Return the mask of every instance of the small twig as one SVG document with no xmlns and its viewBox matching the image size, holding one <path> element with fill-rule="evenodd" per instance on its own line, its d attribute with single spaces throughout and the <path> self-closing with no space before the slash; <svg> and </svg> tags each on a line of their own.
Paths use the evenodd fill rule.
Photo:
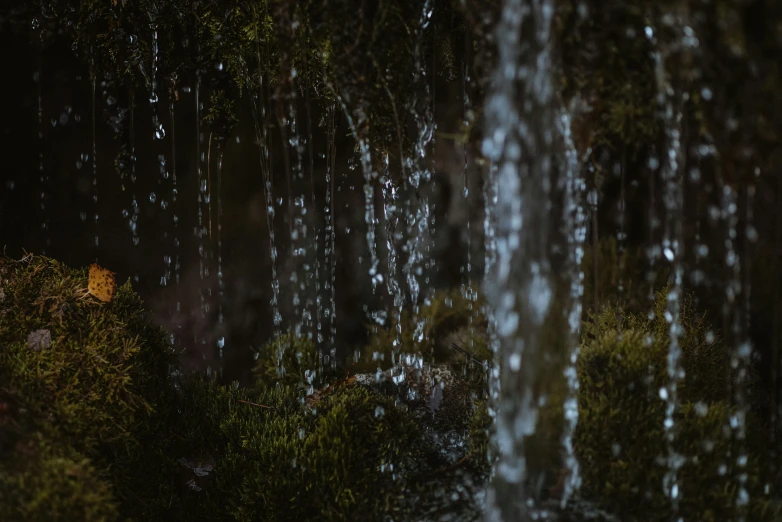
<svg viewBox="0 0 782 522">
<path fill-rule="evenodd" d="M 250 405 L 267 409 L 274 409 L 273 407 L 256 403 L 239 399 L 237 399 L 237 402 L 246 404 Z"/>
<path fill-rule="evenodd" d="M 455 343 L 451 343 L 451 347 L 461 353 L 467 357 L 473 362 L 483 367 L 484 363 L 478 359 L 466 350 L 460 347 L 456 344 Z"/>
</svg>

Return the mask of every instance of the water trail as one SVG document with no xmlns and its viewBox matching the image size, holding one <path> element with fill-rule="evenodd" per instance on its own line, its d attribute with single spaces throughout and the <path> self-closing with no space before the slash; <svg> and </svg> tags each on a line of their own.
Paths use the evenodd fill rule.
<svg viewBox="0 0 782 522">
<path fill-rule="evenodd" d="M 150 103 L 152 112 L 153 124 L 153 140 L 162 140 L 165 136 L 165 131 L 159 118 L 158 113 L 157 106 L 159 99 L 157 78 L 159 53 L 158 32 L 157 25 L 154 20 L 154 16 L 150 11 L 150 16 L 152 24 L 152 61 L 151 80 Z"/>
<path fill-rule="evenodd" d="M 322 299 L 319 250 L 320 229 L 317 223 L 317 205 L 314 166 L 314 149 L 312 125 L 311 103 L 309 85 L 305 91 L 305 98 L 307 122 L 307 142 L 308 150 L 311 196 L 311 204 L 312 216 L 310 221 L 314 234 L 311 242 L 312 258 L 315 270 L 308 270 L 310 287 L 307 292 L 307 308 L 315 311 L 315 339 L 318 347 L 324 342 L 321 317 Z"/>
<path fill-rule="evenodd" d="M 37 87 L 37 135 L 39 154 L 39 160 L 38 165 L 40 188 L 40 199 L 41 221 L 40 226 L 43 237 L 43 246 L 41 252 L 42 255 L 46 255 L 46 250 L 50 246 L 51 240 L 49 229 L 49 220 L 46 208 L 46 191 L 48 183 L 48 177 L 45 170 L 44 163 L 43 126 L 43 107 L 42 84 L 42 65 L 43 43 L 43 34 L 40 30 L 39 39 L 38 60 L 37 69 L 33 76 Z M 34 19 L 33 30 L 37 29 L 38 22 Z"/>
<path fill-rule="evenodd" d="M 681 498 L 679 471 L 686 461 L 686 457 L 678 453 L 674 446 L 679 432 L 675 419 L 680 406 L 678 394 L 678 389 L 685 376 L 681 360 L 682 355 L 679 340 L 682 330 L 680 317 L 684 270 L 683 259 L 683 175 L 680 169 L 682 161 L 682 107 L 687 95 L 673 85 L 666 70 L 666 61 L 673 48 L 667 49 L 661 46 L 652 27 L 646 26 L 645 34 L 655 48 L 653 55 L 655 63 L 658 94 L 657 100 L 661 110 L 667 150 L 660 175 L 664 190 L 665 226 L 661 247 L 663 255 L 673 268 L 667 292 L 665 318 L 669 325 L 669 351 L 667 359 L 668 382 L 659 392 L 660 397 L 666 403 L 664 426 L 667 448 L 666 465 L 667 469 L 663 482 L 664 489 L 671 501 L 673 517 L 678 518 Z M 681 21 L 676 21 L 680 31 Z"/>
<path fill-rule="evenodd" d="M 329 308 L 323 311 L 328 311 L 329 327 L 329 341 L 328 346 L 332 371 L 336 368 L 336 233 L 334 216 L 336 175 L 336 105 L 331 105 L 328 110 L 327 144 L 326 199 L 325 211 L 326 219 L 326 230 L 324 251 L 326 256 L 329 269 L 329 275 L 326 289 L 329 290 Z"/>
<path fill-rule="evenodd" d="M 747 381 L 753 353 L 753 349 L 744 329 L 745 310 L 740 307 L 739 298 L 749 299 L 749 295 L 743 295 L 746 289 L 742 288 L 742 260 L 738 251 L 737 238 L 739 215 L 738 195 L 732 186 L 724 184 L 722 188 L 721 207 L 721 215 L 726 224 L 725 251 L 725 265 L 728 270 L 729 277 L 725 287 L 725 300 L 723 306 L 724 321 L 729 327 L 729 336 L 733 345 L 730 354 L 730 367 L 734 408 L 728 419 L 729 432 L 733 439 L 733 449 L 728 451 L 729 466 L 732 470 L 732 476 L 736 482 L 736 496 L 735 501 L 737 522 L 745 522 L 750 498 L 747 489 L 747 474 L 746 467 L 748 460 L 746 437 L 746 425 L 749 408 L 747 393 Z M 748 187 L 754 194 L 754 187 Z"/>
<path fill-rule="evenodd" d="M 418 319 L 420 287 L 419 277 L 423 275 L 428 262 L 423 253 L 429 250 L 428 243 L 431 239 L 431 209 L 426 191 L 427 187 L 422 187 L 430 182 L 432 175 L 427 159 L 427 149 L 432 142 L 434 134 L 434 118 L 430 96 L 429 84 L 426 78 L 426 69 L 422 61 L 423 36 L 430 23 L 433 12 L 432 0 L 425 0 L 419 17 L 413 54 L 414 63 L 413 84 L 418 86 L 423 95 L 415 95 L 409 107 L 417 128 L 417 133 L 414 150 L 414 156 L 409 162 L 408 174 L 406 181 L 408 207 L 405 211 L 407 240 L 405 247 L 409 257 L 403 269 L 407 284 L 416 324 L 413 336 L 416 343 L 423 341 L 425 322 Z"/>
<path fill-rule="evenodd" d="M 562 443 L 565 450 L 565 467 L 567 474 L 560 506 L 565 507 L 568 501 L 580 486 L 581 481 L 578 460 L 574 452 L 573 439 L 579 419 L 578 404 L 579 381 L 577 367 L 581 341 L 580 337 L 582 308 L 582 299 L 584 291 L 584 274 L 582 263 L 586 234 L 587 215 L 585 209 L 586 182 L 582 176 L 579 158 L 571 134 L 571 113 L 563 111 L 560 121 L 565 150 L 565 186 L 564 223 L 568 246 L 570 293 L 569 307 L 566 311 L 569 329 L 569 343 L 570 347 L 564 373 L 568 387 L 563 406 L 565 422 L 562 438 Z"/>
<path fill-rule="evenodd" d="M 136 197 L 136 183 L 137 179 L 136 166 L 135 131 L 135 99 L 132 89 L 130 95 L 130 124 L 129 133 L 131 180 L 132 210 L 128 223 L 131 231 L 132 241 L 134 248 L 138 246 L 140 242 L 138 231 L 138 223 L 140 212 L 140 207 Z M 123 216 L 128 217 L 126 212 Z"/>
<path fill-rule="evenodd" d="M 203 104 L 200 100 L 201 82 L 201 75 L 197 74 L 195 90 L 196 120 L 196 165 L 198 189 L 197 194 L 197 226 L 195 230 L 195 235 L 198 240 L 199 266 L 199 275 L 200 279 L 199 286 L 200 310 L 202 320 L 206 318 L 208 310 L 205 293 L 205 279 L 207 274 L 205 246 L 205 239 L 204 213 L 203 206 L 207 190 L 207 185 L 206 180 L 203 176 L 202 164 L 204 160 L 204 154 L 201 149 L 202 144 L 204 140 L 204 136 L 201 130 L 201 112 L 203 108 Z"/>
<path fill-rule="evenodd" d="M 222 361 L 225 344 L 225 332 L 223 311 L 224 309 L 224 288 L 223 269 L 222 246 L 222 220 L 223 214 L 222 193 L 223 183 L 222 178 L 223 148 L 221 139 L 218 144 L 217 161 L 217 228 L 217 275 L 218 297 L 218 322 L 217 331 L 219 336 L 217 340 L 217 345 L 219 357 Z"/>
<path fill-rule="evenodd" d="M 294 331 L 297 337 L 302 335 L 305 329 L 307 338 L 312 336 L 312 320 L 310 299 L 312 294 L 306 290 L 311 275 L 307 249 L 307 236 L 308 232 L 306 222 L 308 211 L 304 191 L 304 147 L 298 126 L 298 105 L 297 88 L 295 83 L 297 76 L 297 71 L 294 67 L 291 71 L 292 80 L 290 97 L 288 99 L 288 112 L 291 132 L 289 145 L 295 150 L 296 156 L 293 172 L 294 181 L 301 191 L 294 199 L 295 210 L 292 241 L 292 247 L 294 258 L 294 267 L 291 278 L 293 289 L 295 326 Z M 296 313 L 299 307 L 301 312 Z"/>
<path fill-rule="evenodd" d="M 472 304 L 477 298 L 472 279 L 472 240 L 471 209 L 469 193 L 468 167 L 469 163 L 468 151 L 469 135 L 465 134 L 462 147 L 463 159 L 463 189 L 462 194 L 466 216 L 466 261 L 460 269 L 462 273 L 462 295 L 469 303 L 472 312 Z M 468 67 L 469 45 L 469 32 L 465 33 L 465 60 L 463 66 L 463 107 L 462 120 L 463 132 L 468 133 L 474 118 L 469 92 L 471 85 L 471 80 Z M 471 348 L 474 341 L 474 314 L 470 313 L 469 322 Z"/>
<path fill-rule="evenodd" d="M 486 283 L 486 293 L 494 308 L 498 336 L 501 344 L 499 396 L 496 402 L 496 440 L 499 454 L 491 487 L 487 495 L 487 520 L 524 520 L 535 506 L 534 494 L 526 489 L 527 478 L 536 482 L 538 476 L 529 476 L 525 460 L 524 439 L 536 429 L 539 402 L 547 398 L 535 395 L 536 364 L 540 358 L 539 334 L 549 311 L 553 296 L 548 240 L 550 236 L 551 191 L 554 171 L 553 138 L 555 134 L 554 91 L 550 36 L 554 7 L 552 0 L 530 3 L 519 0 L 507 0 L 496 30 L 498 60 L 491 91 L 486 103 L 486 136 L 482 146 L 484 154 L 498 165 L 496 216 L 497 220 L 497 264 Z"/>
<path fill-rule="evenodd" d="M 387 289 L 393 300 L 393 322 L 395 329 L 395 337 L 393 343 L 393 352 L 398 351 L 401 346 L 402 324 L 402 312 L 404 305 L 404 294 L 399 282 L 397 271 L 397 251 L 396 244 L 399 234 L 398 226 L 399 222 L 398 209 L 398 189 L 394 184 L 389 172 L 389 159 L 387 153 L 384 160 L 384 172 L 381 181 L 383 200 L 384 217 L 386 225 L 386 244 L 388 252 L 387 265 Z"/>
<path fill-rule="evenodd" d="M 93 68 L 92 75 L 92 88 L 91 95 L 92 117 L 92 144 L 93 192 L 94 214 L 94 227 L 93 231 L 94 235 L 94 258 L 97 262 L 98 257 L 99 241 L 99 218 L 98 195 L 98 177 L 96 133 L 97 110 L 96 101 L 96 73 Z"/>
<path fill-rule="evenodd" d="M 626 145 L 622 145 L 621 163 L 615 164 L 620 180 L 620 190 L 617 241 L 617 321 L 620 338 L 622 333 L 624 320 L 623 314 L 625 303 L 624 286 L 626 243 L 626 162 Z"/>
<path fill-rule="evenodd" d="M 258 23 L 255 23 L 256 58 L 258 65 L 258 89 L 252 99 L 257 142 L 259 146 L 259 164 L 263 180 L 263 187 L 266 210 L 266 221 L 269 238 L 269 249 L 271 264 L 271 282 L 272 296 L 270 300 L 273 316 L 273 333 L 275 339 L 281 339 L 281 329 L 282 317 L 279 306 L 279 296 L 280 286 L 277 271 L 277 252 L 274 228 L 274 199 L 272 179 L 272 167 L 273 163 L 267 127 L 267 100 L 272 98 L 264 93 L 267 88 L 262 71 L 261 40 L 258 33 Z M 253 9 L 254 17 L 258 16 L 257 12 Z"/>
<path fill-rule="evenodd" d="M 171 196 L 172 204 L 172 215 L 174 250 L 174 276 L 176 297 L 175 308 L 175 314 L 181 313 L 181 296 L 179 287 L 181 263 L 180 256 L 181 248 L 179 235 L 178 196 L 177 164 L 176 159 L 176 136 L 175 113 L 175 103 L 178 99 L 178 94 L 176 82 L 177 78 L 175 72 L 171 78 L 170 94 L 169 99 L 169 114 L 171 129 L 171 166 L 172 188 Z"/>
</svg>

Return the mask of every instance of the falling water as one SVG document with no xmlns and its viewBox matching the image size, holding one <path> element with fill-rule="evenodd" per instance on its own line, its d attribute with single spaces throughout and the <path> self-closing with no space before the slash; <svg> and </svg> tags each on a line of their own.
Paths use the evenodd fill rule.
<svg viewBox="0 0 782 522">
<path fill-rule="evenodd" d="M 624 293 L 625 261 L 626 263 L 625 254 L 626 249 L 625 244 L 627 238 L 626 229 L 626 150 L 623 146 L 621 162 L 615 164 L 615 172 L 620 176 L 620 185 L 619 208 L 617 240 L 617 300 L 618 328 L 621 336 L 623 328 Z"/>
<path fill-rule="evenodd" d="M 218 336 L 217 343 L 219 358 L 223 359 L 223 352 L 225 345 L 225 335 L 223 311 L 224 305 L 224 286 L 223 273 L 222 240 L 223 202 L 222 201 L 222 190 L 223 186 L 222 175 L 223 151 L 222 142 L 218 143 L 217 166 L 217 261 L 218 308 L 218 324 L 217 328 Z"/>
<path fill-rule="evenodd" d="M 290 278 L 292 297 L 292 314 L 294 318 L 293 330 L 296 337 L 301 337 L 302 329 L 308 322 L 307 318 L 309 311 L 306 307 L 302 307 L 300 291 L 304 288 L 305 276 L 299 273 L 306 256 L 306 226 L 304 222 L 304 217 L 306 213 L 305 198 L 304 193 L 293 196 L 294 184 L 300 187 L 303 176 L 303 158 L 302 147 L 297 125 L 297 104 L 296 87 L 297 70 L 293 67 L 290 72 L 290 84 L 285 96 L 287 103 L 285 116 L 281 116 L 280 128 L 283 133 L 283 142 L 287 136 L 287 149 L 285 153 L 288 196 L 290 247 L 292 266 Z M 295 152 L 295 162 L 291 167 L 289 158 L 290 150 Z"/>
<path fill-rule="evenodd" d="M 140 242 L 138 231 L 138 224 L 140 212 L 140 207 L 136 197 L 136 182 L 137 178 L 136 169 L 135 129 L 135 97 L 131 92 L 130 101 L 130 123 L 129 134 L 131 179 L 132 211 L 128 222 L 132 237 L 132 242 L 134 246 L 138 246 Z"/>
<path fill-rule="evenodd" d="M 471 212 L 469 192 L 468 167 L 468 151 L 467 147 L 468 141 L 465 136 L 463 143 L 463 189 L 462 194 L 466 216 L 466 262 L 460 269 L 462 273 L 462 295 L 466 300 L 471 301 L 475 300 L 474 290 L 472 286 L 472 233 L 470 216 Z M 469 75 L 467 60 L 469 46 L 465 45 L 465 62 L 463 65 L 463 110 L 462 119 L 463 131 L 467 132 L 474 118 L 468 90 L 471 84 L 471 79 Z M 469 35 L 465 34 L 465 42 L 469 42 Z M 472 320 L 472 315 L 470 318 L 470 328 L 473 329 Z M 474 335 L 470 335 L 471 341 Z"/>
<path fill-rule="evenodd" d="M 252 98 L 253 102 L 253 112 L 256 129 L 256 137 L 259 148 L 259 164 L 263 180 L 263 188 L 266 210 L 266 221 L 269 238 L 269 249 L 271 264 L 271 282 L 272 296 L 270 300 L 273 316 L 273 331 L 275 339 L 281 339 L 281 329 L 282 317 L 279 306 L 279 295 L 280 287 L 277 270 L 277 252 L 274 228 L 274 198 L 272 180 L 272 163 L 271 149 L 267 132 L 267 109 L 265 91 L 266 87 L 261 69 L 262 64 L 261 53 L 261 39 L 258 33 L 258 23 L 255 23 L 256 56 L 258 67 L 258 90 Z M 254 16 L 258 14 L 253 10 Z"/>
<path fill-rule="evenodd" d="M 37 87 L 37 134 L 39 153 L 39 161 L 38 165 L 40 188 L 40 199 L 41 221 L 40 226 L 43 236 L 44 246 L 41 251 L 42 255 L 46 255 L 46 249 L 50 244 L 49 222 L 46 210 L 46 190 L 48 181 L 44 166 L 43 123 L 42 71 L 43 37 L 42 31 L 39 31 L 39 35 L 40 45 L 38 53 L 38 63 L 36 72 L 34 74 L 34 81 Z M 36 18 L 33 21 L 33 30 L 39 29 L 39 24 Z"/>
<path fill-rule="evenodd" d="M 152 60 L 150 102 L 152 111 L 153 125 L 153 140 L 162 140 L 165 136 L 165 131 L 159 118 L 157 108 L 159 98 L 157 90 L 158 85 L 157 83 L 158 61 L 159 57 L 158 52 L 158 32 L 157 25 L 152 21 Z M 154 16 L 150 12 L 150 17 Z"/>
<path fill-rule="evenodd" d="M 396 244 L 399 234 L 398 226 L 399 222 L 398 189 L 394 184 L 389 173 L 389 159 L 387 154 L 384 160 L 384 173 L 381 179 L 385 224 L 386 222 L 386 244 L 388 252 L 387 265 L 387 289 L 393 300 L 393 323 L 395 327 L 395 338 L 393 342 L 394 350 L 398 350 L 401 345 L 402 323 L 401 318 L 404 305 L 404 294 L 398 279 L 397 268 L 397 251 Z"/>
<path fill-rule="evenodd" d="M 667 76 L 666 61 L 671 49 L 660 48 L 652 26 L 647 26 L 644 33 L 656 49 L 653 54 L 655 62 L 659 105 L 661 109 L 667 149 L 661 172 L 661 179 L 664 185 L 665 227 L 661 247 L 664 257 L 672 266 L 672 277 L 668 288 L 665 318 L 669 326 L 669 352 L 667 360 L 668 383 L 659 392 L 660 398 L 666 402 L 664 426 L 668 454 L 666 458 L 667 470 L 663 480 L 664 490 L 671 500 L 673 516 L 677 518 L 681 497 L 679 478 L 679 469 L 684 465 L 686 457 L 676 451 L 675 446 L 678 430 L 675 419 L 680 406 L 678 388 L 685 376 L 681 360 L 681 347 L 678 340 L 682 332 L 680 318 L 681 298 L 684 272 L 682 256 L 683 242 L 682 217 L 683 207 L 683 177 L 680 167 L 682 160 L 682 105 L 686 100 L 686 94 L 676 90 Z"/>
<path fill-rule="evenodd" d="M 724 184 L 721 201 L 721 215 L 726 224 L 725 253 L 725 265 L 729 273 L 729 277 L 725 287 L 725 300 L 723 306 L 723 311 L 733 343 L 730 361 L 732 373 L 734 409 L 728 420 L 729 432 L 735 442 L 734 446 L 735 452 L 729 450 L 728 456 L 736 483 L 736 502 L 737 522 L 744 522 L 746 518 L 746 508 L 750 500 L 747 488 L 747 473 L 745 468 L 748 461 L 746 438 L 746 424 L 748 411 L 747 386 L 748 375 L 753 353 L 752 345 L 745 335 L 743 329 L 744 310 L 739 306 L 738 300 L 741 296 L 748 300 L 749 296 L 743 294 L 741 275 L 742 271 L 742 261 L 737 249 L 738 203 L 738 195 L 733 187 Z"/>
<path fill-rule="evenodd" d="M 204 237 L 205 233 L 203 205 L 207 190 L 207 183 L 203 176 L 202 164 L 204 159 L 204 155 L 201 148 L 204 138 L 201 128 L 201 118 L 202 104 L 200 100 L 201 80 L 200 74 L 197 74 L 195 92 L 196 116 L 196 162 L 198 190 L 197 203 L 197 226 L 195 230 L 195 235 L 198 239 L 199 265 L 199 274 L 200 278 L 199 291 L 201 317 L 205 318 L 208 311 L 208 307 L 206 301 L 204 284 L 207 273 Z"/>
<path fill-rule="evenodd" d="M 310 221 L 314 234 L 311 243 L 312 258 L 315 270 L 308 270 L 309 291 L 307 293 L 307 310 L 315 310 L 315 341 L 320 346 L 323 342 L 321 313 L 322 305 L 321 279 L 319 249 L 320 229 L 317 225 L 317 204 L 314 168 L 314 150 L 310 93 L 309 86 L 305 91 L 305 99 L 307 122 L 307 145 L 308 150 L 311 198 L 311 205 L 312 215 Z M 313 295 L 315 298 L 313 303 Z"/>
<path fill-rule="evenodd" d="M 329 307 L 323 310 L 329 320 L 329 340 L 328 345 L 332 368 L 335 369 L 336 361 L 336 238 L 334 216 L 334 207 L 336 149 L 335 137 L 336 133 L 336 105 L 331 105 L 328 110 L 327 137 L 327 151 L 326 160 L 327 164 L 326 181 L 325 221 L 324 252 L 329 273 L 325 289 L 329 291 Z"/>
<path fill-rule="evenodd" d="M 92 150 L 93 188 L 94 218 L 94 253 L 95 259 L 97 259 L 99 244 L 99 218 L 98 195 L 98 180 L 96 132 L 97 111 L 96 102 L 96 73 L 93 69 L 92 76 L 92 88 L 91 95 L 92 117 Z"/>
<path fill-rule="evenodd" d="M 169 102 L 169 114 L 171 129 L 171 166 L 172 188 L 171 196 L 172 204 L 172 219 L 174 240 L 174 278 L 177 289 L 176 312 L 180 312 L 181 305 L 180 301 L 181 297 L 179 293 L 180 273 L 180 241 L 178 229 L 179 225 L 178 208 L 178 186 L 176 156 L 175 107 L 175 103 L 178 97 L 176 82 L 176 74 L 174 73 L 171 78 L 171 82 Z"/>
<path fill-rule="evenodd" d="M 418 23 L 414 53 L 413 83 L 422 91 L 422 95 L 415 95 L 409 107 L 417 127 L 417 133 L 414 150 L 414 156 L 409 162 L 408 175 L 406 179 L 408 198 L 408 207 L 405 212 L 407 241 L 405 248 L 409 258 L 403 269 L 407 283 L 416 322 L 413 338 L 417 343 L 423 340 L 425 322 L 418 318 L 420 286 L 419 277 L 423 275 L 426 262 L 424 254 L 428 247 L 427 243 L 432 237 L 427 237 L 431 231 L 430 217 L 432 209 L 425 191 L 428 187 L 424 186 L 431 180 L 432 173 L 426 160 L 427 149 L 433 140 L 434 132 L 434 116 L 432 110 L 429 85 L 426 76 L 426 70 L 422 62 L 423 36 L 430 23 L 433 12 L 432 0 L 425 0 Z"/>
<path fill-rule="evenodd" d="M 533 495 L 525 491 L 525 481 L 528 477 L 525 460 L 524 439 L 535 431 L 538 404 L 534 393 L 535 367 L 540 349 L 538 336 L 549 311 L 553 293 L 548 256 L 550 194 L 554 164 L 552 152 L 555 117 L 553 110 L 553 80 L 550 35 L 554 6 L 551 0 L 530 4 L 517 0 L 509 0 L 505 5 L 496 31 L 498 59 L 491 92 L 486 104 L 486 137 L 483 143 L 483 153 L 498 164 L 497 233 L 497 265 L 486 283 L 486 292 L 495 309 L 497 330 L 501 344 L 499 396 L 496 418 L 496 441 L 499 453 L 493 482 L 487 498 L 488 520 L 515 520 L 523 518 L 534 505 Z"/>
<path fill-rule="evenodd" d="M 564 180 L 565 184 L 564 224 L 568 245 L 570 292 L 570 300 L 567 315 L 569 330 L 569 351 L 564 373 L 568 388 L 563 407 L 565 422 L 562 441 L 565 452 L 565 467 L 568 473 L 560 505 L 564 508 L 571 496 L 579 489 L 580 481 L 579 463 L 574 451 L 573 440 L 579 417 L 578 406 L 579 380 L 577 370 L 577 365 L 580 349 L 580 333 L 584 287 L 584 273 L 582 265 L 586 235 L 587 216 L 585 209 L 586 182 L 581 174 L 581 166 L 571 133 L 571 114 L 563 110 L 560 120 L 565 152 Z"/>
</svg>

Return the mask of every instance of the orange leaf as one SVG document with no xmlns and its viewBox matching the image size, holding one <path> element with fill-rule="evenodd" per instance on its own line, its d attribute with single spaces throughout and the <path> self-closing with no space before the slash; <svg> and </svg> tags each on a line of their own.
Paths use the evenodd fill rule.
<svg viewBox="0 0 782 522">
<path fill-rule="evenodd" d="M 103 268 L 96 264 L 92 264 L 89 270 L 88 293 L 104 302 L 110 302 L 114 296 L 116 288 L 115 273 Z"/>
</svg>

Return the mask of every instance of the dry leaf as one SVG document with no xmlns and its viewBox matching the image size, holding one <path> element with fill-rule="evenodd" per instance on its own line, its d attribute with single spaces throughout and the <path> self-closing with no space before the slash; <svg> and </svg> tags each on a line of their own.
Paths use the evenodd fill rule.
<svg viewBox="0 0 782 522">
<path fill-rule="evenodd" d="M 88 293 L 104 302 L 110 302 L 114 296 L 116 288 L 115 273 L 103 268 L 96 264 L 92 264 L 89 270 Z"/>
<path fill-rule="evenodd" d="M 46 329 L 39 329 L 28 334 L 27 341 L 27 348 L 32 351 L 37 352 L 50 348 L 52 340 L 50 330 Z"/>
</svg>

